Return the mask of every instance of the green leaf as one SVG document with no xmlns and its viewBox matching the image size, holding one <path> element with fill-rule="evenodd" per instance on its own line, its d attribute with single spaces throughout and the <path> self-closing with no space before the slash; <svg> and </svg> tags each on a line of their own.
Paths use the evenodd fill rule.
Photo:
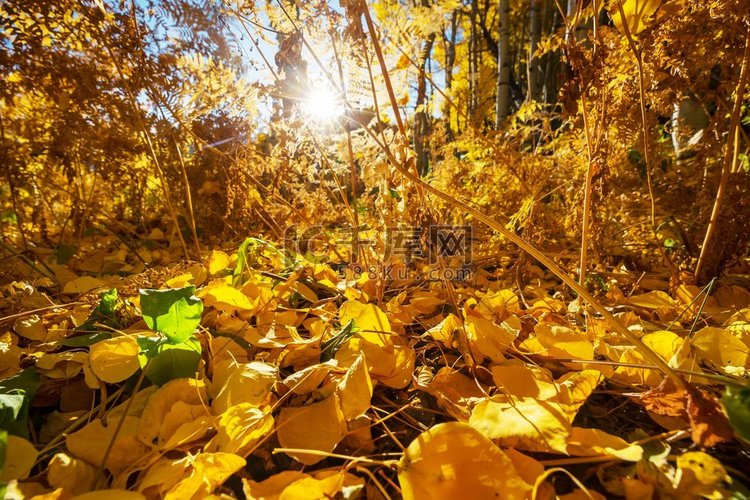
<svg viewBox="0 0 750 500">
<path fill-rule="evenodd" d="M 192 335 L 199 323 L 203 312 L 203 305 L 202 300 L 194 296 L 195 286 L 188 286 L 183 288 L 163 290 L 154 290 L 150 289 L 140 290 L 140 300 L 143 317 L 148 327 L 165 335 L 171 343 L 178 344 L 183 342 Z"/>
<path fill-rule="evenodd" d="M 322 344 L 321 349 L 321 362 L 326 362 L 334 358 L 337 352 L 343 343 L 352 337 L 357 330 L 353 319 L 350 319 L 342 329 L 331 338 Z"/>
<path fill-rule="evenodd" d="M 750 386 L 746 386 L 738 389 L 727 384 L 722 401 L 728 416 L 729 422 L 737 433 L 745 440 L 750 441 Z"/>
<path fill-rule="evenodd" d="M 29 437 L 27 425 L 30 402 L 40 385 L 39 377 L 34 367 L 29 367 L 16 375 L 0 382 L 0 428 L 11 434 L 26 438 Z"/>
<path fill-rule="evenodd" d="M 143 369 L 147 366 L 145 376 L 155 384 L 160 386 L 171 380 L 179 378 L 190 378 L 195 376 L 201 356 L 201 347 L 199 342 L 194 336 L 179 344 L 160 343 L 152 337 L 150 342 L 147 338 L 143 343 L 139 340 L 141 347 L 148 346 L 139 358 Z"/>
<path fill-rule="evenodd" d="M 120 328 L 117 311 L 120 307 L 122 302 L 119 297 L 117 289 L 113 288 L 100 294 L 100 301 L 96 308 L 91 313 L 85 322 L 76 330 L 82 332 L 96 332 L 100 329 L 95 326 L 98 323 L 106 325 L 112 328 Z"/>
</svg>

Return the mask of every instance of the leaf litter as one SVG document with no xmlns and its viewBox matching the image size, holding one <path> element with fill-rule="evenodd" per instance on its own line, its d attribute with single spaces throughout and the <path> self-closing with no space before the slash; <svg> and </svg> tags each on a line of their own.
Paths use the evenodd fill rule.
<svg viewBox="0 0 750 500">
<path fill-rule="evenodd" d="M 286 256 L 254 239 L 237 252 L 210 250 L 203 264 L 187 264 L 133 274 L 125 278 L 77 276 L 73 269 L 59 270 L 68 282 L 14 282 L 1 288 L 0 398 L 2 483 L 8 498 L 84 498 L 90 492 L 122 498 L 502 498 L 707 497 L 744 496 L 748 407 L 747 371 L 750 366 L 749 308 L 734 285 L 719 286 L 704 310 L 692 307 L 700 290 L 621 292 L 624 286 L 613 281 L 602 300 L 631 331 L 690 383 L 680 388 L 606 322 L 582 308 L 551 275 L 536 267 L 537 283 L 521 289 L 503 270 L 478 270 L 473 281 L 454 284 L 459 301 L 451 299 L 442 281 L 402 283 L 336 269 L 298 255 Z"/>
</svg>

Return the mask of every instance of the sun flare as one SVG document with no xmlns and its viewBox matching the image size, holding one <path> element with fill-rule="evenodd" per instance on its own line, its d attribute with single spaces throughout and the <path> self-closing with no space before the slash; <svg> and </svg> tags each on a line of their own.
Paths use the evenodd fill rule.
<svg viewBox="0 0 750 500">
<path fill-rule="evenodd" d="M 312 89 L 302 104 L 303 109 L 305 114 L 316 121 L 322 123 L 328 123 L 343 115 L 344 111 L 344 107 L 338 96 L 327 88 L 320 88 Z"/>
</svg>

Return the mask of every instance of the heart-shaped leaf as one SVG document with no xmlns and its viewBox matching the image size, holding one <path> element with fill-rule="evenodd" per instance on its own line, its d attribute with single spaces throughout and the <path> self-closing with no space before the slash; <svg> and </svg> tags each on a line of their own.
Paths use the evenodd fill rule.
<svg viewBox="0 0 750 500">
<path fill-rule="evenodd" d="M 143 317 L 148 327 L 165 335 L 171 344 L 178 344 L 183 342 L 192 335 L 199 323 L 203 312 L 203 305 L 202 300 L 194 296 L 195 289 L 194 285 L 181 288 L 162 290 L 145 289 L 140 291 L 140 300 Z"/>
</svg>

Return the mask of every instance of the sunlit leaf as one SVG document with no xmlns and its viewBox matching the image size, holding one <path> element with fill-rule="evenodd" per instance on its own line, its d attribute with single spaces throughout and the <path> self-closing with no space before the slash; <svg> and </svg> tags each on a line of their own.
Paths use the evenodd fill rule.
<svg viewBox="0 0 750 500">
<path fill-rule="evenodd" d="M 201 300 L 194 296 L 195 286 L 189 286 L 179 289 L 157 290 L 144 289 L 140 291 L 140 302 L 144 320 L 150 328 L 164 334 L 173 344 L 181 343 L 191 336 L 200 321 L 203 310 L 203 304 Z"/>
<path fill-rule="evenodd" d="M 522 479 L 509 457 L 498 447 L 474 428 L 465 424 L 454 422 L 439 424 L 417 436 L 407 448 L 398 464 L 398 477 L 404 500 L 427 498 L 438 499 L 473 498 L 495 498 L 500 491 L 505 498 L 524 498 L 531 491 L 531 486 Z"/>
</svg>

